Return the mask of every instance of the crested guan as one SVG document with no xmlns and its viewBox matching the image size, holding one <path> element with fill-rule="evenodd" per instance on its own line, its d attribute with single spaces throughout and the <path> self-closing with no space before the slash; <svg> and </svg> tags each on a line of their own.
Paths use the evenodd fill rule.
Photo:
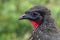
<svg viewBox="0 0 60 40">
<path fill-rule="evenodd" d="M 57 25 L 56 25 L 55 21 L 51 16 L 51 11 L 47 8 L 45 6 L 41 6 L 37 5 L 38 6 L 34 6 L 28 10 L 27 10 L 23 16 L 19 17 L 19 20 L 26 19 L 28 19 L 30 21 L 34 28 L 34 32 L 33 30 L 31 37 L 27 40 L 60 40 L 60 36 Z"/>
</svg>

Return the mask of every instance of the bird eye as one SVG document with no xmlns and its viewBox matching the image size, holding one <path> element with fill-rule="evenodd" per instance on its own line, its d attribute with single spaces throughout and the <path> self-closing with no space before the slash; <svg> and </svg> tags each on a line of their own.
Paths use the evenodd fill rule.
<svg viewBox="0 0 60 40">
<path fill-rule="evenodd" d="M 34 16 L 38 15 L 37 12 L 34 12 L 33 14 Z"/>
</svg>

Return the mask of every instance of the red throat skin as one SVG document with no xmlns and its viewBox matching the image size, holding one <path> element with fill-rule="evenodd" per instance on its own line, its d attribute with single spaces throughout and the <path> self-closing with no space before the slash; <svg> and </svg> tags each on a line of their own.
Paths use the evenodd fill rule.
<svg viewBox="0 0 60 40">
<path fill-rule="evenodd" d="M 31 24 L 33 25 L 34 29 L 38 28 L 39 24 L 40 26 L 42 22 L 40 20 L 38 21 L 34 20 L 30 20 Z"/>
</svg>

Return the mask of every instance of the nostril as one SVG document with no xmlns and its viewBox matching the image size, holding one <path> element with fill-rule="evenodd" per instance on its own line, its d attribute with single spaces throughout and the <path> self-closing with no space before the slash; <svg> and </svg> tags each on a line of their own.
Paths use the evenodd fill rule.
<svg viewBox="0 0 60 40">
<path fill-rule="evenodd" d="M 25 17 L 24 15 L 23 17 Z"/>
</svg>

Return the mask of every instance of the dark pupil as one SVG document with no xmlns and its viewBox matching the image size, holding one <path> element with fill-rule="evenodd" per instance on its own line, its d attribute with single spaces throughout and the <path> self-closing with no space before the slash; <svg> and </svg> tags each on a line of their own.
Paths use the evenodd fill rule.
<svg viewBox="0 0 60 40">
<path fill-rule="evenodd" d="M 37 12 L 32 13 L 34 14 L 35 17 L 37 14 Z"/>
</svg>

